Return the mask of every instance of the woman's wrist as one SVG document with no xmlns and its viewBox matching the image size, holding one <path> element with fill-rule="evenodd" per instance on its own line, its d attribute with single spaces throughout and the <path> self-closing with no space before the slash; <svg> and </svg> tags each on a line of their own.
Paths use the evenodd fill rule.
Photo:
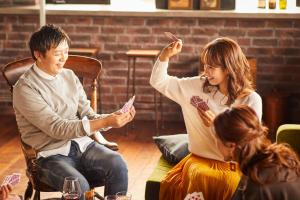
<svg viewBox="0 0 300 200">
<path fill-rule="evenodd" d="M 166 56 L 162 54 L 159 56 L 159 60 L 162 62 L 164 62 L 169 61 L 169 57 Z"/>
</svg>

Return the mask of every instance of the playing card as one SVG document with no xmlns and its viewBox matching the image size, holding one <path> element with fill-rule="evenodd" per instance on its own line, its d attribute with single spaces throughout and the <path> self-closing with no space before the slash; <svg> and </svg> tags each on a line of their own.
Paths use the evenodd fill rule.
<svg viewBox="0 0 300 200">
<path fill-rule="evenodd" d="M 10 180 L 12 175 L 7 175 L 4 179 L 1 185 L 1 186 L 4 185 L 8 184 L 9 180 Z"/>
<path fill-rule="evenodd" d="M 202 192 L 194 192 L 190 194 L 186 194 L 188 195 L 183 199 L 186 200 L 204 200 L 204 197 Z"/>
<path fill-rule="evenodd" d="M 12 186 L 14 186 L 20 182 L 20 178 L 21 174 L 17 173 L 13 173 L 9 182 Z"/>
<path fill-rule="evenodd" d="M 12 184 L 10 185 L 14 186 L 20 182 L 20 178 L 21 174 L 19 173 L 14 173 L 10 175 L 7 175 L 1 185 Z"/>
<path fill-rule="evenodd" d="M 202 101 L 198 103 L 198 107 L 196 108 L 201 109 L 204 111 L 210 110 L 209 109 L 209 108 L 206 102 L 204 101 Z"/>
<path fill-rule="evenodd" d="M 191 99 L 191 104 L 197 108 L 198 110 L 199 106 L 199 103 L 203 101 L 199 96 L 193 96 Z"/>
<path fill-rule="evenodd" d="M 190 103 L 195 107 L 198 109 L 200 109 L 204 111 L 210 110 L 209 109 L 209 108 L 206 102 L 198 96 L 194 96 L 190 99 Z"/>
<path fill-rule="evenodd" d="M 190 103 L 196 107 L 198 107 L 198 102 L 201 102 L 203 100 L 198 96 L 193 96 L 190 101 L 192 102 Z"/>
<path fill-rule="evenodd" d="M 173 40 L 174 41 L 180 40 L 175 36 L 175 35 L 170 32 L 164 32 L 166 36 Z"/>
<path fill-rule="evenodd" d="M 128 112 L 132 106 L 134 102 L 135 98 L 135 94 L 133 97 L 128 100 L 128 103 L 127 101 L 121 109 L 121 112 L 124 113 Z"/>
</svg>

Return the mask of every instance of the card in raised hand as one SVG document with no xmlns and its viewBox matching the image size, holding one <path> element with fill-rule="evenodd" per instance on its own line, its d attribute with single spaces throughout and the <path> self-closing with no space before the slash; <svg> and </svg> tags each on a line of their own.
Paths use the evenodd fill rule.
<svg viewBox="0 0 300 200">
<path fill-rule="evenodd" d="M 175 35 L 170 32 L 164 32 L 166 36 L 173 40 L 174 41 L 180 40 L 175 36 Z"/>
<path fill-rule="evenodd" d="M 200 109 L 204 111 L 210 110 L 209 109 L 209 108 L 206 102 L 198 96 L 194 96 L 190 99 L 190 103 L 195 107 L 198 109 Z"/>
<path fill-rule="evenodd" d="M 128 112 L 133 105 L 135 98 L 135 94 L 133 97 L 128 100 L 128 103 L 127 101 L 121 109 L 121 112 L 124 113 Z"/>
</svg>

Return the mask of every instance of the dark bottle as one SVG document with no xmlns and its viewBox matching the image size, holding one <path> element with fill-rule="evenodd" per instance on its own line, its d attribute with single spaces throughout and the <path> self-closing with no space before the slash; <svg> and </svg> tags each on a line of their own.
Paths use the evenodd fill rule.
<svg viewBox="0 0 300 200">
<path fill-rule="evenodd" d="M 269 0 L 269 9 L 275 9 L 276 7 L 276 0 Z"/>
</svg>

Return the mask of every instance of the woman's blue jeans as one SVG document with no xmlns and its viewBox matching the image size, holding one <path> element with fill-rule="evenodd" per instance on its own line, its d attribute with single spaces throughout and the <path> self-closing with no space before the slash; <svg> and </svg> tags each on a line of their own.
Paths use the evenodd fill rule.
<svg viewBox="0 0 300 200">
<path fill-rule="evenodd" d="M 81 187 L 83 193 L 93 187 L 105 185 L 104 195 L 110 195 L 122 191 L 127 191 L 128 183 L 128 174 L 127 165 L 120 154 L 107 148 L 100 144 L 93 142 L 88 146 L 85 152 L 81 153 L 78 144 L 72 140 L 70 151 L 68 156 L 56 155 L 38 159 L 37 162 L 39 168 L 38 172 L 40 180 L 50 186 L 59 191 L 62 191 L 64 178 L 70 176 L 78 177 Z M 82 194 L 80 198 L 84 198 Z"/>
</svg>

